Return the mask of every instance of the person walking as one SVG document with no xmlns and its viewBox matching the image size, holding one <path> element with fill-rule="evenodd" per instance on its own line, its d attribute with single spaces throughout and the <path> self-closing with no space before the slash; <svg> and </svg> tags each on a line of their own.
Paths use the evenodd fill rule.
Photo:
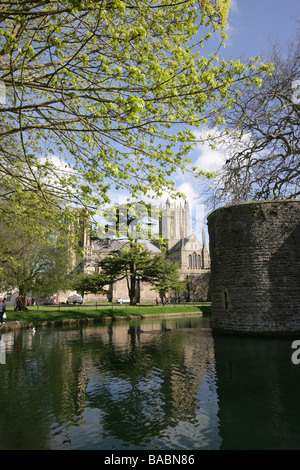
<svg viewBox="0 0 300 470">
<path fill-rule="evenodd" d="M 2 321 L 5 317 L 6 319 L 6 298 L 4 297 L 2 301 Z"/>
<path fill-rule="evenodd" d="M 20 294 L 16 300 L 16 305 L 15 310 L 17 310 L 21 311 L 21 307 L 22 301 L 21 302 L 21 297 Z"/>
<path fill-rule="evenodd" d="M 3 313 L 4 315 L 3 309 L 2 298 L 0 298 L 0 323 L 3 324 Z"/>
</svg>

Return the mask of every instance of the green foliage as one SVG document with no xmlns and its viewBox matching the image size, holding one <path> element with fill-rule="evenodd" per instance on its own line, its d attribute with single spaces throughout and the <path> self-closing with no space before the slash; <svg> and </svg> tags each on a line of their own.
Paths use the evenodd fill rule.
<svg viewBox="0 0 300 470">
<path fill-rule="evenodd" d="M 166 258 L 164 254 L 160 254 L 153 257 L 150 263 L 145 267 L 144 272 L 144 276 L 148 278 L 150 283 L 154 286 L 153 290 L 154 289 L 158 290 L 162 299 L 165 298 L 167 292 L 173 290 L 179 293 L 185 291 L 187 282 L 180 280 L 179 269 L 178 264 L 172 263 Z"/>
<path fill-rule="evenodd" d="M 109 279 L 101 273 L 96 273 L 88 274 L 82 273 L 76 276 L 71 280 L 70 284 L 70 288 L 74 290 L 83 296 L 89 293 L 97 294 L 102 293 L 107 293 L 107 288 L 105 289 L 103 288 L 109 284 Z"/>
<path fill-rule="evenodd" d="M 137 281 L 147 281 L 143 275 L 143 270 L 145 266 L 149 261 L 151 257 L 150 253 L 141 246 L 129 241 L 127 246 L 125 246 L 122 250 L 113 252 L 111 255 L 104 258 L 98 263 L 101 268 L 101 271 L 110 281 L 112 283 L 125 278 L 127 283 L 128 291 L 131 305 L 135 305 L 137 301 Z"/>
<path fill-rule="evenodd" d="M 159 0 L 121 1 L 66 0 L 19 2 L 11 0 L 8 8 L 0 7 L 0 78 L 5 84 L 7 92 L 6 104 L 0 107 L 0 167 L 2 179 L 1 201 L 9 202 L 12 212 L 25 205 L 24 193 L 40 199 L 45 215 L 51 206 L 60 213 L 62 206 L 75 202 L 91 208 L 109 200 L 107 193 L 111 185 L 128 189 L 132 195 L 145 194 L 152 188 L 159 196 L 165 188 L 176 189 L 170 175 L 179 168 L 184 169 L 189 161 L 188 154 L 195 144 L 195 139 L 191 131 L 205 122 L 208 116 L 216 116 L 216 123 L 222 123 L 221 110 L 229 107 L 233 99 L 232 88 L 239 79 L 251 84 L 256 72 L 256 65 L 252 60 L 248 67 L 234 61 L 220 61 L 217 52 L 207 57 L 201 55 L 201 51 L 216 31 L 221 30 L 223 40 L 230 0 L 188 0 L 173 3 Z M 63 158 L 58 167 L 57 156 Z"/>
<path fill-rule="evenodd" d="M 159 291 L 162 297 L 170 290 L 182 291 L 185 286 L 185 282 L 179 280 L 178 266 L 169 262 L 166 258 L 164 254 L 153 255 L 140 244 L 133 242 L 129 242 L 122 250 L 111 253 L 111 256 L 106 257 L 99 262 L 102 271 L 100 272 L 112 283 L 125 278 L 127 283 L 128 291 L 131 305 L 135 305 L 137 301 L 137 282 L 145 282 L 155 286 L 152 288 Z"/>
<path fill-rule="evenodd" d="M 53 292 L 67 288 L 67 274 L 70 268 L 70 247 L 68 234 L 59 230 L 49 221 L 37 221 L 42 232 L 41 237 L 36 236 L 35 231 L 23 231 L 20 217 L 15 219 L 15 226 L 13 231 L 11 227 L 3 222 L 0 223 L 0 249 L 1 253 L 0 272 L 0 285 L 3 290 L 7 290 L 17 287 L 21 296 L 25 299 L 26 294 L 30 292 L 34 294 L 47 295 L 53 294 Z M 39 219 L 38 213 L 36 218 Z"/>
</svg>

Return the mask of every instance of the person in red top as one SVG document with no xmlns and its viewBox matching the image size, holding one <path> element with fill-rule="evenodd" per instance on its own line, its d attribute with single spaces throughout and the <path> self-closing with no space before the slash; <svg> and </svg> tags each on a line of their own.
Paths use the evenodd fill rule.
<svg viewBox="0 0 300 470">
<path fill-rule="evenodd" d="M 16 305 L 15 310 L 17 310 L 21 311 L 21 306 L 22 302 L 20 294 L 16 300 Z"/>
</svg>

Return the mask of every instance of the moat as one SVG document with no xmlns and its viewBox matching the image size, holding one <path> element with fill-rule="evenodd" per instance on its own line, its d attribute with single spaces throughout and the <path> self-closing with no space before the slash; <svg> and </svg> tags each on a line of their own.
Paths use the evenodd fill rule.
<svg viewBox="0 0 300 470">
<path fill-rule="evenodd" d="M 245 337 L 213 335 L 209 317 L 186 317 L 170 319 L 156 319 L 133 322 L 126 321 L 69 328 L 40 328 L 7 332 L 1 335 L 0 391 L 1 401 L 0 426 L 0 449 L 59 449 L 150 450 L 255 449 L 300 449 L 300 395 L 298 391 L 300 380 L 300 366 L 292 362 L 292 342 L 298 337 Z"/>
</svg>

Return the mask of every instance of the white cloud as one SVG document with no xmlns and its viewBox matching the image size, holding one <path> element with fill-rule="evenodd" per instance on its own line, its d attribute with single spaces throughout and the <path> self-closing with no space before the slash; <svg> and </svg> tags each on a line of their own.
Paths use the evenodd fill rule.
<svg viewBox="0 0 300 470">
<path fill-rule="evenodd" d="M 199 198 L 199 196 L 198 191 L 197 193 L 193 184 L 189 182 L 184 182 L 178 186 L 177 190 L 185 195 L 189 203 L 192 204 Z"/>
<path fill-rule="evenodd" d="M 58 175 L 63 175 L 67 176 L 71 174 L 70 173 L 74 174 L 75 173 L 72 167 L 60 157 L 59 157 L 55 155 L 48 155 L 40 158 L 40 163 L 45 166 L 48 162 L 56 173 L 57 172 Z"/>
<path fill-rule="evenodd" d="M 200 156 L 198 157 L 196 161 L 196 165 L 198 168 L 208 172 L 211 172 L 219 170 L 224 164 L 226 160 L 226 158 L 225 154 L 221 151 L 219 151 L 211 149 L 207 146 L 203 146 L 203 149 Z"/>
<path fill-rule="evenodd" d="M 61 196 L 71 200 L 76 198 L 78 191 L 78 187 L 76 177 L 79 174 L 65 161 L 60 157 L 53 154 L 45 156 L 39 158 L 39 165 L 37 165 L 36 170 L 38 176 L 45 185 L 49 187 L 47 188 L 59 197 Z"/>
<path fill-rule="evenodd" d="M 211 172 L 220 170 L 227 160 L 237 151 L 241 151 L 251 146 L 251 133 L 246 133 L 238 136 L 234 135 L 234 128 L 230 134 L 222 136 L 220 131 L 215 129 L 206 129 L 195 133 L 199 141 L 196 149 L 195 164 L 198 168 L 208 172 Z M 216 149 L 212 149 L 210 145 L 205 142 L 209 137 L 209 135 L 213 136 Z M 202 143 L 201 140 L 205 141 Z"/>
<path fill-rule="evenodd" d="M 218 138 L 219 133 L 214 129 L 204 129 L 194 133 L 199 142 L 196 149 L 195 166 L 204 171 L 211 172 L 219 170 L 224 164 L 226 160 L 225 149 L 221 148 L 217 149 L 212 149 L 205 141 L 211 135 Z M 202 139 L 204 142 L 202 143 Z"/>
</svg>

